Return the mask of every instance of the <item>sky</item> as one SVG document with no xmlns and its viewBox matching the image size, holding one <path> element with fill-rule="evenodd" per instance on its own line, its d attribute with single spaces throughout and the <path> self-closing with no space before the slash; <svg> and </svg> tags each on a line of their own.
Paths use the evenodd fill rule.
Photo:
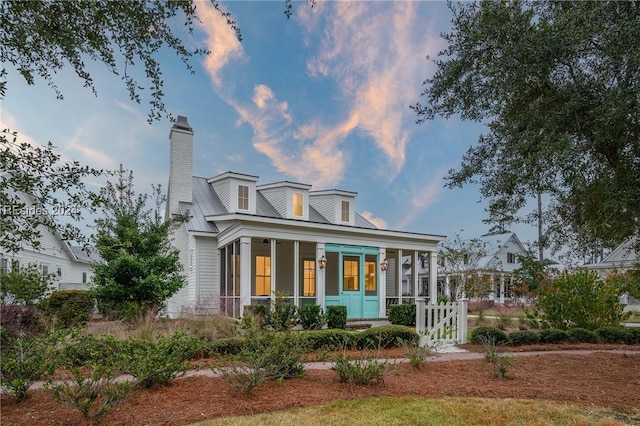
<svg viewBox="0 0 640 426">
<path fill-rule="evenodd" d="M 159 60 L 163 73 L 166 109 L 173 115 L 185 115 L 194 131 L 194 176 L 211 177 L 229 171 L 259 176 L 259 185 L 287 180 L 312 185 L 314 190 L 334 188 L 357 192 L 356 209 L 380 228 L 449 236 L 478 237 L 488 232 L 486 204 L 475 185 L 452 189 L 443 187 L 448 170 L 459 167 L 462 156 L 486 129 L 481 123 L 463 122 L 458 118 L 438 119 L 419 125 L 409 106 L 419 101 L 423 81 L 432 75 L 436 67 L 426 57 L 434 57 L 446 46 L 440 34 L 451 30 L 451 13 L 444 2 L 416 1 L 318 1 L 313 8 L 303 2 L 294 2 L 292 19 L 285 19 L 283 1 L 231 1 L 221 3 L 237 22 L 242 34 L 241 43 L 219 13 L 211 9 L 207 1 L 196 3 L 200 21 L 193 35 L 184 34 L 183 40 L 189 47 L 207 47 L 212 54 L 191 60 L 195 74 L 190 74 L 176 55 L 165 51 Z M 69 69 L 54 77 L 65 98 L 58 101 L 54 92 L 42 79 L 30 86 L 11 69 L 8 78 L 8 89 L 0 111 L 1 126 L 19 132 L 20 138 L 35 144 L 52 143 L 64 157 L 97 168 L 116 170 L 120 164 L 134 172 L 136 191 L 150 193 L 152 184 L 167 185 L 169 165 L 169 132 L 172 124 L 167 119 L 148 124 L 149 99 L 143 96 L 141 105 L 130 101 L 123 82 L 100 64 L 88 64 L 99 95 L 95 97 Z M 535 228 L 524 226 L 513 228 L 523 242 L 535 240 Z M 99 187 L 100 181 L 87 182 Z"/>
</svg>

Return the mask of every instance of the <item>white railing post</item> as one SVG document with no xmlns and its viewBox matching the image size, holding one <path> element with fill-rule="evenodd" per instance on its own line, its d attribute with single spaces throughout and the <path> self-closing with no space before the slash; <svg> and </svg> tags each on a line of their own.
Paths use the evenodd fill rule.
<svg viewBox="0 0 640 426">
<path fill-rule="evenodd" d="M 419 336 L 419 345 L 424 347 L 424 343 L 425 319 L 425 298 L 416 298 L 416 331 Z"/>
<path fill-rule="evenodd" d="M 465 298 L 458 300 L 458 340 L 460 344 L 467 343 L 468 323 L 468 300 Z"/>
</svg>

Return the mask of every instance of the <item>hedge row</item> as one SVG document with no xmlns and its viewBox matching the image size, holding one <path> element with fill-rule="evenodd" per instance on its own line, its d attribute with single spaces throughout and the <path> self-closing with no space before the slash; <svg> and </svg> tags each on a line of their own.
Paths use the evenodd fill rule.
<svg viewBox="0 0 640 426">
<path fill-rule="evenodd" d="M 560 343 L 565 342 L 598 343 L 640 344 L 640 328 L 608 327 L 603 327 L 593 331 L 581 328 L 574 328 L 566 331 L 557 329 L 545 329 L 538 331 L 515 331 L 508 334 L 496 327 L 484 326 L 475 329 L 471 334 L 471 342 L 476 343 L 481 343 L 486 339 L 492 340 L 497 344 L 507 344 L 515 346 L 540 343 Z"/>
<path fill-rule="evenodd" d="M 396 347 L 406 344 L 414 344 L 418 342 L 419 336 L 413 329 L 403 326 L 390 325 L 392 326 L 375 327 L 362 331 L 348 331 L 340 329 L 331 329 L 300 331 L 291 333 L 294 338 L 303 340 L 303 345 L 310 351 L 323 350 L 336 350 L 356 348 L 361 349 L 372 349 Z M 245 340 L 241 338 L 227 338 L 208 342 L 203 350 L 206 355 L 238 355 L 245 347 Z"/>
</svg>

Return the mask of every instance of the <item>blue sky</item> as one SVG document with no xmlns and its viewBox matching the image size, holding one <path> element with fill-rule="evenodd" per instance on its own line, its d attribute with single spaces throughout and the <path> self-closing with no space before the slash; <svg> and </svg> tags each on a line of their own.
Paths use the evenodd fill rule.
<svg viewBox="0 0 640 426">
<path fill-rule="evenodd" d="M 481 124 L 440 119 L 418 126 L 409 106 L 419 100 L 422 81 L 433 73 L 435 66 L 424 57 L 436 55 L 445 45 L 439 34 L 450 29 L 451 14 L 444 2 L 368 1 L 318 2 L 314 8 L 294 1 L 294 14 L 289 21 L 284 16 L 284 1 L 236 1 L 223 3 L 240 25 L 243 40 L 240 44 L 222 18 L 204 2 L 197 3 L 202 23 L 194 35 L 184 37 L 189 46 L 208 47 L 212 55 L 191 61 L 196 73 L 192 76 L 171 52 L 162 58 L 166 109 L 174 115 L 186 115 L 194 131 L 194 175 L 211 177 L 228 170 L 260 176 L 259 185 L 284 180 L 312 184 L 314 189 L 336 188 L 357 192 L 356 209 L 382 228 L 452 236 L 463 228 L 463 236 L 469 238 L 487 233 L 489 227 L 481 222 L 486 216 L 477 186 L 451 189 L 442 188 L 447 170 L 457 167 L 463 154 L 485 129 Z M 8 79 L 8 92 L 2 104 L 1 123 L 34 144 L 52 142 L 65 157 L 98 168 L 115 169 L 121 164 L 134 172 L 137 191 L 150 192 L 152 183 L 168 183 L 168 137 L 171 124 L 167 120 L 147 124 L 148 97 L 139 105 L 130 101 L 121 79 L 108 73 L 102 64 L 90 64 L 99 97 L 95 97 L 71 72 L 58 73 L 56 80 L 66 99 L 60 101 L 42 79 L 30 87 L 12 71 Z M 530 227 L 513 228 L 523 242 L 535 239 L 535 230 Z"/>
</svg>

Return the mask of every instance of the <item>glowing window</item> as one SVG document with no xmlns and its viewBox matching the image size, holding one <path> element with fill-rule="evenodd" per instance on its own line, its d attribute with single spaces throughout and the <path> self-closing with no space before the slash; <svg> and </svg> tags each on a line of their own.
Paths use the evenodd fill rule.
<svg viewBox="0 0 640 426">
<path fill-rule="evenodd" d="M 316 296 L 316 264 L 314 260 L 303 260 L 303 290 L 302 295 L 306 297 L 312 297 Z"/>
<path fill-rule="evenodd" d="M 359 286 L 359 257 L 355 257 L 345 256 L 343 262 L 343 291 L 358 291 L 360 287 Z"/>
<path fill-rule="evenodd" d="M 294 193 L 293 196 L 293 215 L 299 217 L 303 216 L 303 195 L 299 193 Z"/>
<path fill-rule="evenodd" d="M 269 296 L 271 293 L 271 261 L 270 256 L 256 256 L 256 268 L 255 291 L 255 296 Z"/>
</svg>

